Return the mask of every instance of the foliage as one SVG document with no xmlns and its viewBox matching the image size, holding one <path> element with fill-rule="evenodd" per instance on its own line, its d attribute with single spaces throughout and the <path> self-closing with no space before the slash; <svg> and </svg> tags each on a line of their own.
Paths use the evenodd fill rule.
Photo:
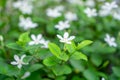
<svg viewBox="0 0 120 80">
<path fill-rule="evenodd" d="M 15 7 L 13 7 L 13 3 L 17 1 L 15 0 L 0 0 L 0 80 L 103 80 L 102 77 L 106 80 L 120 80 L 120 44 L 120 20 L 115 19 L 113 15 L 103 16 L 98 16 L 88 17 L 85 13 L 84 11 L 87 7 L 94 8 L 87 5 L 85 5 L 86 0 L 79 0 L 84 2 L 83 5 L 79 2 L 75 3 L 74 1 L 80 1 L 78 0 L 70 0 L 74 2 L 71 3 L 67 0 L 34 0 L 30 4 L 34 5 L 33 8 L 32 12 L 27 14 L 23 13 L 20 9 L 15 9 Z M 64 21 L 67 19 L 63 16 L 70 11 L 76 13 L 77 17 L 73 21 L 69 21 L 69 24 L 65 23 L 65 29 L 61 30 L 59 28 L 55 28 L 56 24 L 58 27 L 58 25 L 60 21 Z M 51 17 L 47 15 L 47 9 L 50 8 L 54 9 L 57 5 L 61 5 L 65 6 L 64 11 L 61 12 L 61 16 L 55 17 Z M 32 28 L 26 29 L 20 26 L 20 18 L 21 14 L 25 18 L 26 18 L 30 17 L 31 21 L 35 22 L 33 23 L 27 23 L 24 21 L 27 25 L 33 24 Z M 57 36 L 58 34 L 63 35 L 64 41 L 64 33 L 67 32 L 70 34 L 67 37 L 69 43 L 70 35 L 74 35 L 76 39 L 72 40 L 71 38 L 71 44 L 66 43 L 62 43 L 62 42 Z M 22 64 L 22 68 L 20 70 L 17 65 L 12 65 L 11 62 L 15 60 L 16 62 L 15 55 L 19 57 L 25 55 L 27 56 L 22 59 L 18 60 L 18 63 L 20 60 L 28 64 L 27 65 L 20 63 L 17 64 Z M 99 2 L 99 0 L 93 0 L 95 3 L 94 7 L 97 11 L 98 13 L 99 11 L 101 6 L 106 2 L 112 2 L 111 0 L 107 0 L 103 2 Z M 114 38 L 117 45 L 113 44 L 112 46 L 105 40 L 106 34 L 110 34 Z M 35 43 L 32 45 L 28 44 L 32 41 Z M 42 38 L 40 38 L 40 34 L 42 34 Z M 33 38 L 33 33 L 35 38 Z M 37 36 L 35 37 L 35 35 L 39 35 Z M 25 73 L 28 72 L 30 73 Z"/>
</svg>

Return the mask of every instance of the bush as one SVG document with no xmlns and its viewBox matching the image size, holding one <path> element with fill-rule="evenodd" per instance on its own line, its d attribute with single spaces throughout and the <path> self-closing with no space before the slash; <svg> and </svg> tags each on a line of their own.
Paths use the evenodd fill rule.
<svg viewBox="0 0 120 80">
<path fill-rule="evenodd" d="M 16 1 L 12 0 L 0 0 L 0 80 L 58 80 L 120 80 L 120 40 L 120 10 L 119 1 L 105 0 L 20 0 Z"/>
</svg>

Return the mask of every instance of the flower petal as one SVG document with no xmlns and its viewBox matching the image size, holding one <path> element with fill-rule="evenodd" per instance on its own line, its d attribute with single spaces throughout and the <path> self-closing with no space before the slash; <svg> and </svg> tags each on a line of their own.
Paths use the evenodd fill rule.
<svg viewBox="0 0 120 80">
<path fill-rule="evenodd" d="M 36 43 L 34 41 L 30 41 L 29 44 L 30 45 L 34 45 Z"/>
<path fill-rule="evenodd" d="M 22 64 L 19 64 L 17 66 L 20 70 L 22 66 Z"/>
<path fill-rule="evenodd" d="M 68 32 L 65 32 L 63 37 L 66 38 L 68 38 L 69 34 Z"/>
<path fill-rule="evenodd" d="M 12 61 L 11 64 L 13 65 L 17 65 L 18 63 L 14 61 Z"/>
<path fill-rule="evenodd" d="M 23 61 L 23 60 L 26 56 L 27 55 L 22 55 L 21 57 L 21 61 Z"/>
<path fill-rule="evenodd" d="M 19 61 L 20 60 L 18 56 L 16 55 L 14 55 L 14 59 L 17 61 Z"/>
<path fill-rule="evenodd" d="M 32 34 L 31 36 L 32 40 L 36 40 L 36 36 Z"/>
<path fill-rule="evenodd" d="M 60 39 L 63 39 L 62 36 L 58 35 L 56 36 Z"/>
<path fill-rule="evenodd" d="M 37 37 L 38 41 L 39 40 L 43 37 L 42 36 L 40 33 Z"/>
<path fill-rule="evenodd" d="M 74 36 L 69 36 L 71 37 L 67 39 L 69 40 L 72 40 L 76 37 Z"/>
</svg>

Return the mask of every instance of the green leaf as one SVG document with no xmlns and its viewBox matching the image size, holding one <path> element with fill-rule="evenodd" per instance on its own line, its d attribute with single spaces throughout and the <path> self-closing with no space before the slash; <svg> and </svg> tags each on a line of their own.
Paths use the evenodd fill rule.
<svg viewBox="0 0 120 80">
<path fill-rule="evenodd" d="M 9 76 L 14 76 L 19 74 L 18 69 L 19 68 L 15 67 L 12 65 L 7 64 L 5 61 L 0 58 L 0 74 L 6 75 Z"/>
<path fill-rule="evenodd" d="M 41 64 L 34 64 L 33 66 L 32 64 L 28 70 L 31 72 L 37 71 L 38 70 L 44 66 Z"/>
<path fill-rule="evenodd" d="M 70 67 L 66 65 L 57 65 L 53 67 L 52 70 L 56 76 L 58 76 L 66 74 L 70 74 L 72 71 Z"/>
<path fill-rule="evenodd" d="M 28 42 L 30 41 L 29 34 L 29 32 L 24 32 L 26 33 L 21 34 L 17 42 L 18 44 L 23 46 L 24 45 Z"/>
<path fill-rule="evenodd" d="M 86 55 L 80 52 L 76 51 L 76 52 L 72 54 L 71 58 L 77 60 L 83 59 L 83 60 L 87 61 L 88 60 Z"/>
<path fill-rule="evenodd" d="M 94 41 L 89 40 L 86 40 L 82 41 L 82 42 L 78 44 L 77 49 L 80 49 L 92 43 Z"/>
<path fill-rule="evenodd" d="M 60 55 L 59 59 L 66 61 L 70 58 L 69 57 L 65 52 L 61 52 L 63 53 Z"/>
<path fill-rule="evenodd" d="M 65 48 L 67 49 L 69 53 L 73 53 L 76 49 L 76 46 L 74 42 L 70 43 L 72 44 L 65 44 Z"/>
<path fill-rule="evenodd" d="M 112 67 L 113 73 L 118 77 L 120 77 L 120 67 Z"/>
<path fill-rule="evenodd" d="M 70 59 L 70 63 L 74 69 L 76 73 L 83 72 L 86 68 L 85 69 L 86 66 L 85 61 L 81 60 L 76 60 Z"/>
<path fill-rule="evenodd" d="M 84 77 L 88 80 L 99 80 L 99 78 L 96 71 L 91 69 L 88 69 L 83 72 Z"/>
<path fill-rule="evenodd" d="M 18 44 L 14 43 L 7 43 L 6 47 L 10 48 L 11 49 L 18 50 L 22 50 L 22 46 L 21 48 Z"/>
<path fill-rule="evenodd" d="M 55 80 L 66 80 L 66 76 L 57 76 Z"/>
<path fill-rule="evenodd" d="M 98 54 L 93 54 L 92 53 L 91 58 L 92 63 L 96 65 L 97 67 L 101 65 L 102 61 L 103 61 L 101 56 Z"/>
<path fill-rule="evenodd" d="M 59 57 L 61 53 L 61 51 L 59 47 L 54 43 L 49 43 L 48 45 L 49 49 L 53 55 L 54 55 L 59 58 Z"/>
<path fill-rule="evenodd" d="M 59 63 L 59 60 L 54 56 L 50 56 L 52 57 L 49 57 L 43 60 L 43 64 L 47 66 L 51 66 L 55 65 Z"/>
</svg>

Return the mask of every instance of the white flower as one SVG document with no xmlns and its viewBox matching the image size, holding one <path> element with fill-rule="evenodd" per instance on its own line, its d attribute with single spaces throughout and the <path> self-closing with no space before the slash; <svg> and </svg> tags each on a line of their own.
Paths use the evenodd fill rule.
<svg viewBox="0 0 120 80">
<path fill-rule="evenodd" d="M 110 11 L 115 8 L 118 8 L 118 6 L 114 0 L 113 2 L 109 3 L 110 2 L 106 2 L 101 8 L 105 10 L 109 10 Z"/>
<path fill-rule="evenodd" d="M 25 72 L 23 76 L 22 75 L 21 79 L 24 79 L 30 76 L 31 73 L 29 72 Z"/>
<path fill-rule="evenodd" d="M 71 12 L 68 12 L 65 14 L 65 18 L 69 21 L 73 21 L 77 20 L 77 15 L 76 14 Z"/>
<path fill-rule="evenodd" d="M 84 12 L 88 17 L 92 17 L 97 16 L 97 14 L 96 9 L 94 9 L 86 8 L 84 11 Z"/>
<path fill-rule="evenodd" d="M 60 11 L 58 9 L 54 9 L 48 8 L 46 12 L 47 16 L 55 18 L 60 17 L 62 15 Z"/>
<path fill-rule="evenodd" d="M 30 3 L 30 0 L 20 0 L 18 1 L 17 1 L 13 3 L 13 7 L 18 9 L 24 14 L 31 14 L 33 9 L 33 5 Z"/>
<path fill-rule="evenodd" d="M 70 27 L 70 25 L 68 21 L 59 21 L 57 25 L 55 25 L 55 28 L 59 29 L 57 30 L 62 30 L 66 29 Z"/>
<path fill-rule="evenodd" d="M 0 41 L 3 41 L 3 37 L 4 36 L 0 35 Z"/>
<path fill-rule="evenodd" d="M 56 36 L 60 39 L 60 42 L 68 44 L 71 44 L 71 40 L 72 40 L 76 37 L 74 36 L 70 36 L 69 38 L 69 33 L 67 32 L 65 32 L 63 36 L 63 37 L 59 35 Z"/>
<path fill-rule="evenodd" d="M 99 9 L 99 15 L 105 17 L 103 16 L 107 16 L 111 14 L 113 15 L 114 10 L 118 8 L 118 6 L 114 0 L 113 2 L 109 3 L 110 2 L 106 2 L 103 6 L 102 4 L 100 11 Z"/>
<path fill-rule="evenodd" d="M 40 34 L 36 36 L 32 34 L 31 37 L 33 41 L 31 41 L 30 40 L 29 45 L 34 45 L 41 44 L 43 41 L 42 35 Z"/>
<path fill-rule="evenodd" d="M 33 23 L 30 17 L 24 18 L 23 16 L 19 16 L 21 17 L 18 19 L 20 19 L 19 26 L 23 28 L 25 30 L 31 29 L 32 28 L 36 28 L 37 27 L 37 23 Z"/>
<path fill-rule="evenodd" d="M 17 65 L 18 68 L 21 69 L 22 65 L 27 65 L 28 63 L 23 62 L 23 60 L 26 56 L 27 55 L 22 55 L 20 59 L 19 56 L 15 55 L 14 56 L 15 61 L 12 61 L 11 64 L 13 65 Z"/>
<path fill-rule="evenodd" d="M 107 33 L 106 36 L 104 40 L 108 43 L 109 46 L 117 47 L 117 44 L 115 42 L 115 38 L 114 37 L 110 37 L 109 33 L 108 35 Z"/>
</svg>

